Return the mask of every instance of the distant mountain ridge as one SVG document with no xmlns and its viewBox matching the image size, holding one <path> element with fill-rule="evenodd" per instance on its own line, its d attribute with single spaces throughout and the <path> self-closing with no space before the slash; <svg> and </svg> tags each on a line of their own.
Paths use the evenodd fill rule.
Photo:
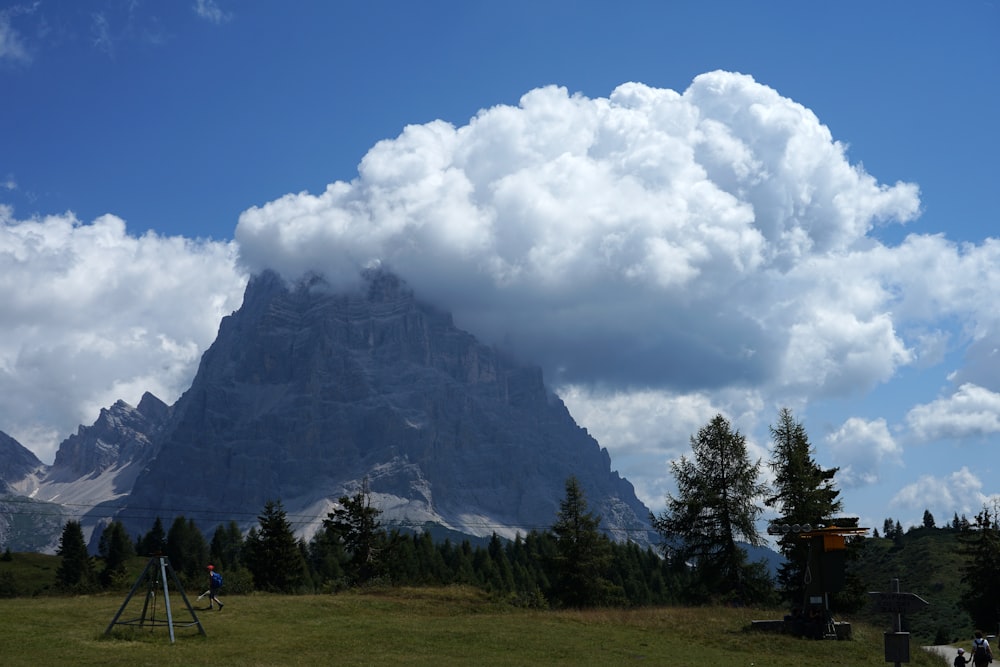
<svg viewBox="0 0 1000 667">
<path fill-rule="evenodd" d="M 455 326 L 450 315 L 418 300 L 402 280 L 386 271 L 370 271 L 353 291 L 334 291 L 317 275 L 290 286 L 271 271 L 252 277 L 240 309 L 222 320 L 217 339 L 205 353 L 190 389 L 171 407 L 147 393 L 136 409 L 122 402 L 102 411 L 98 421 L 62 442 L 53 467 L 18 479 L 22 493 L 46 500 L 96 505 L 82 518 L 91 528 L 115 513 L 133 535 L 148 530 L 157 515 L 167 521 L 180 513 L 195 520 L 205 533 L 222 521 L 252 525 L 266 501 L 280 499 L 301 534 L 310 534 L 341 495 L 354 493 L 365 478 L 385 524 L 417 529 L 433 525 L 471 535 L 513 535 L 553 525 L 569 476 L 578 478 L 591 510 L 603 516 L 603 526 L 614 538 L 650 542 L 649 511 L 636 496 L 632 485 L 611 469 L 610 456 L 570 415 L 562 401 L 545 387 L 540 369 L 515 362 Z"/>
<path fill-rule="evenodd" d="M 89 534 L 98 522 L 105 520 L 114 512 L 115 503 L 129 493 L 137 475 L 153 456 L 153 442 L 170 411 L 170 407 L 147 391 L 137 408 L 122 401 L 102 410 L 92 426 L 83 426 L 61 443 L 53 464 L 47 467 L 32 453 L 11 437 L 0 431 L 0 487 L 10 496 L 0 510 L 0 544 L 10 544 L 12 549 L 51 551 L 56 549 L 63 522 L 70 518 L 82 520 Z"/>
<path fill-rule="evenodd" d="M 43 464 L 33 453 L 7 434 L 0 431 L 0 493 L 4 494 L 18 491 L 17 486 L 22 486 L 25 479 L 44 468 Z"/>
</svg>

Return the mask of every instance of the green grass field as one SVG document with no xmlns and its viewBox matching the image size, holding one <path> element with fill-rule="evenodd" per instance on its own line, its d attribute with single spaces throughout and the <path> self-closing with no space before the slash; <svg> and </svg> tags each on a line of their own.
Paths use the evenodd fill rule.
<svg viewBox="0 0 1000 667">
<path fill-rule="evenodd" d="M 45 597 L 0 599 L 0 655 L 5 666 L 37 665 L 257 665 L 622 665 L 802 667 L 884 665 L 882 628 L 854 625 L 854 641 L 819 641 L 746 631 L 751 619 L 772 618 L 778 613 L 726 608 L 656 608 L 628 610 L 554 611 L 522 610 L 491 602 L 481 591 L 464 588 L 427 589 L 390 589 L 332 595 L 285 596 L 261 594 L 227 597 L 224 612 L 204 610 L 205 602 L 192 601 L 207 635 L 202 636 L 195 627 L 177 627 L 172 645 L 166 626 L 152 629 L 116 624 L 109 637 L 104 632 L 124 600 L 125 593 L 75 597 Z M 180 595 L 172 594 L 171 603 L 175 624 L 191 621 Z M 941 660 L 927 655 L 914 644 L 911 665 L 942 666 Z M 121 619 L 139 618 L 144 591 L 130 605 Z M 156 618 L 165 619 L 162 601 L 157 601 Z"/>
</svg>

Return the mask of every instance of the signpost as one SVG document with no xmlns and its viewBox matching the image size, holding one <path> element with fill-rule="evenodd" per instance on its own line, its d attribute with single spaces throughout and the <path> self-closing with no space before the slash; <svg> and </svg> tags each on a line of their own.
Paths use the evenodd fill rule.
<svg viewBox="0 0 1000 667">
<path fill-rule="evenodd" d="M 895 614 L 905 614 L 917 611 L 930 604 L 915 594 L 911 593 L 889 592 L 870 592 L 877 612 Z"/>
<path fill-rule="evenodd" d="M 910 663 L 909 646 L 909 632 L 902 632 L 901 614 L 916 612 L 930 604 L 913 593 L 899 592 L 899 579 L 892 579 L 892 592 L 869 592 L 877 612 L 895 614 L 894 631 L 884 633 L 885 662 L 894 662 L 895 667 L 900 667 L 902 663 Z"/>
</svg>

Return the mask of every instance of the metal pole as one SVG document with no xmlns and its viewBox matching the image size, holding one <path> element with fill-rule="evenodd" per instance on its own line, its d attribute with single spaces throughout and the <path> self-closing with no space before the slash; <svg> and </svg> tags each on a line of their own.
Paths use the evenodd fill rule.
<svg viewBox="0 0 1000 667">
<path fill-rule="evenodd" d="M 894 631 L 898 633 L 902 631 L 901 613 L 897 613 L 895 616 Z M 891 591 L 895 594 L 900 592 L 899 578 L 893 578 L 891 582 Z M 897 660 L 894 664 L 895 667 L 902 667 L 902 663 Z"/>
<path fill-rule="evenodd" d="M 177 576 L 171 565 L 170 569 L 170 573 L 175 585 L 176 589 L 181 595 L 182 599 L 199 630 L 200 634 L 206 635 L 204 628 L 197 616 L 197 615 L 187 596 L 183 586 Z"/>
<path fill-rule="evenodd" d="M 118 611 L 113 618 L 106 630 L 105 634 L 109 634 L 123 612 L 125 608 L 139 586 L 139 584 L 143 582 L 148 571 L 152 563 L 151 559 L 146 565 L 142 573 L 137 579 Z"/>
<path fill-rule="evenodd" d="M 160 556 L 160 567 L 163 585 L 163 591 L 168 622 L 170 640 L 173 644 L 175 640 L 173 621 L 172 618 L 168 588 L 168 583 L 166 571 L 166 557 Z"/>
</svg>

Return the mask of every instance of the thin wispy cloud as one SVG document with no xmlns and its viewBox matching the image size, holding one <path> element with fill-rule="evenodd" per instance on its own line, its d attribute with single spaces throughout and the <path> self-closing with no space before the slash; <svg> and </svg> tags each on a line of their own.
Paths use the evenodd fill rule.
<svg viewBox="0 0 1000 667">
<path fill-rule="evenodd" d="M 21 32 L 14 26 L 13 21 L 16 17 L 33 12 L 37 6 L 36 2 L 32 5 L 16 5 L 0 11 L 0 63 L 5 62 L 23 64 L 30 63 L 32 59 L 28 46 Z"/>
<path fill-rule="evenodd" d="M 232 17 L 232 13 L 223 11 L 216 0 L 196 0 L 195 4 L 193 8 L 196 14 L 201 18 L 213 23 L 220 24 L 229 21 Z"/>
<path fill-rule="evenodd" d="M 91 42 L 94 47 L 111 57 L 114 57 L 115 51 L 114 41 L 111 32 L 110 22 L 105 14 L 98 12 L 91 14 L 91 23 L 90 27 L 91 35 Z"/>
</svg>

